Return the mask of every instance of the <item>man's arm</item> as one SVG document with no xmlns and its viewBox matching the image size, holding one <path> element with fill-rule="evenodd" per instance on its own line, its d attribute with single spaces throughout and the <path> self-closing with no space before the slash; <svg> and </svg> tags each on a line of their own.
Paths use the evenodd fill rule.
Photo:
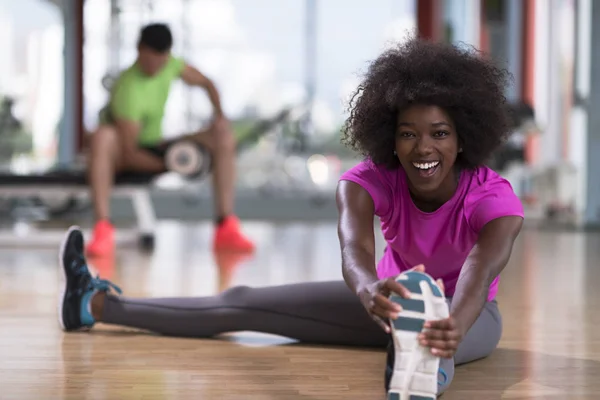
<svg viewBox="0 0 600 400">
<path fill-rule="evenodd" d="M 213 108 L 216 118 L 224 117 L 221 105 L 219 93 L 212 81 L 195 68 L 186 64 L 181 74 L 181 77 L 183 81 L 192 86 L 196 86 L 204 88 L 207 92 Z"/>
<path fill-rule="evenodd" d="M 152 172 L 162 172 L 165 168 L 163 160 L 139 148 L 138 140 L 144 117 L 143 96 L 140 95 L 135 84 L 130 80 L 125 80 L 118 83 L 113 89 L 110 102 L 110 109 L 115 126 L 117 130 L 117 135 L 122 153 L 122 161 L 128 169 L 137 171 Z"/>
<path fill-rule="evenodd" d="M 492 220 L 481 229 L 478 241 L 464 263 L 455 291 L 452 303 L 451 315 L 455 319 L 462 337 L 468 331 L 480 314 L 487 300 L 489 287 L 495 278 L 502 272 L 509 260 L 515 240 L 520 232 L 523 222 L 522 217 L 512 216 L 507 216 Z"/>
<path fill-rule="evenodd" d="M 138 145 L 138 137 L 140 129 L 140 124 L 133 121 L 121 119 L 117 119 L 116 124 L 119 139 L 122 147 L 124 163 L 131 169 L 147 172 L 163 172 L 165 168 L 164 161 L 160 158 L 150 153 L 140 149 Z"/>
</svg>

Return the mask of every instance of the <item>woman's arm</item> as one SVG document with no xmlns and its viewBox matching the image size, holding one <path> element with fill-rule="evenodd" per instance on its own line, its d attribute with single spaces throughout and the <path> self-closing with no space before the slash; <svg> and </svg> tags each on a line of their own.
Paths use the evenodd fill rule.
<svg viewBox="0 0 600 400">
<path fill-rule="evenodd" d="M 392 278 L 380 280 L 377 275 L 375 257 L 374 218 L 375 214 L 373 200 L 368 192 L 357 183 L 342 180 L 339 184 L 336 197 L 339 214 L 338 233 L 342 257 L 342 270 L 344 279 L 349 288 L 356 294 L 367 311 L 386 333 L 390 333 L 390 328 L 388 322 L 390 318 L 397 318 L 402 309 L 399 305 L 389 300 L 389 295 L 394 292 L 405 298 L 410 297 L 410 292 Z"/>
<path fill-rule="evenodd" d="M 433 354 L 446 358 L 451 358 L 455 353 L 460 343 L 481 312 L 487 299 L 490 284 L 504 269 L 510 257 L 514 242 L 522 227 L 522 218 L 515 216 L 508 216 L 491 220 L 481 229 L 478 241 L 465 262 L 458 280 L 452 302 L 452 307 L 449 318 L 437 321 L 427 321 L 424 326 L 426 329 L 419 337 L 421 345 L 430 347 Z"/>
<path fill-rule="evenodd" d="M 522 227 L 523 218 L 515 216 L 508 216 L 492 220 L 481 229 L 477 243 L 465 261 L 458 280 L 452 303 L 451 314 L 455 319 L 460 332 L 464 336 L 481 313 L 488 296 L 489 287 L 495 278 L 503 271 L 509 260 L 514 242 Z"/>
<path fill-rule="evenodd" d="M 339 182 L 336 194 L 336 201 L 339 214 L 338 227 L 338 235 L 340 244 L 342 260 L 342 271 L 344 279 L 351 290 L 357 294 L 367 286 L 378 280 L 376 271 L 375 254 L 374 221 L 374 203 L 368 192 L 356 183 L 343 180 Z"/>
</svg>

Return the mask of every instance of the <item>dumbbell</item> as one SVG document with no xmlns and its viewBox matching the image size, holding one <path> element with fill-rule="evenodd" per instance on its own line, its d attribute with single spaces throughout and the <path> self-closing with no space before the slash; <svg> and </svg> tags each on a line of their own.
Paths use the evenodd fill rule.
<svg viewBox="0 0 600 400">
<path fill-rule="evenodd" d="M 186 179 L 201 179 L 211 171 L 212 163 L 210 154 L 204 146 L 190 140 L 182 140 L 175 142 L 168 147 L 165 154 L 165 160 L 166 166 L 169 171 L 174 172 L 182 176 Z"/>
</svg>

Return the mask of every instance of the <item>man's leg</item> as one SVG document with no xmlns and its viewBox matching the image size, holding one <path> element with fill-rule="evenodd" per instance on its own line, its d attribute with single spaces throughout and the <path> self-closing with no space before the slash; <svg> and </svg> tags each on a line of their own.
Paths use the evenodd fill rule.
<svg viewBox="0 0 600 400">
<path fill-rule="evenodd" d="M 347 287 L 343 281 L 306 283 L 262 288 L 238 287 L 232 288 L 216 296 L 189 298 L 137 299 L 117 297 L 107 293 L 111 287 L 116 288 L 111 283 L 92 278 L 80 253 L 83 246 L 83 238 L 78 230 L 71 230 L 68 234 L 61 256 L 66 278 L 66 289 L 61 301 L 61 322 L 64 329 L 68 331 L 91 327 L 95 322 L 99 322 L 142 329 L 165 335 L 181 337 L 208 338 L 224 333 L 247 330 L 280 335 L 306 343 L 317 344 L 385 347 L 390 337 L 371 319 L 357 297 Z"/>
<path fill-rule="evenodd" d="M 121 156 L 117 141 L 117 134 L 115 128 L 110 125 L 103 125 L 92 134 L 90 144 L 90 152 L 88 160 L 88 178 L 91 186 L 92 198 L 94 206 L 94 212 L 96 221 L 108 219 L 110 215 L 109 208 L 109 199 L 115 174 L 121 163 Z"/>
<path fill-rule="evenodd" d="M 128 163 L 122 158 L 122 152 L 116 128 L 111 125 L 103 125 L 92 134 L 90 144 L 90 152 L 88 162 L 88 178 L 91 188 L 92 201 L 94 206 L 95 224 L 92 239 L 87 249 L 89 255 L 108 255 L 114 250 L 114 228 L 110 221 L 110 198 L 115 176 L 118 172 L 126 170 L 145 172 L 159 172 L 165 170 L 164 163 L 160 171 L 146 171 Z"/>
<path fill-rule="evenodd" d="M 217 223 L 217 229 L 215 235 L 214 250 L 233 250 L 250 251 L 254 250 L 254 244 L 242 234 L 234 209 L 237 155 L 236 150 L 236 141 L 228 123 L 224 118 L 214 124 L 210 129 L 197 133 L 194 137 L 198 142 L 206 147 L 211 153 L 213 160 L 213 184 L 215 208 Z"/>
<path fill-rule="evenodd" d="M 88 178 L 91 188 L 91 195 L 94 209 L 95 225 L 92 238 L 87 250 L 90 255 L 103 255 L 112 252 L 114 245 L 114 229 L 110 221 L 110 197 L 115 174 L 121 167 L 122 163 L 116 128 L 110 125 L 103 125 L 92 134 L 90 142 L 90 151 L 88 159 Z"/>
</svg>

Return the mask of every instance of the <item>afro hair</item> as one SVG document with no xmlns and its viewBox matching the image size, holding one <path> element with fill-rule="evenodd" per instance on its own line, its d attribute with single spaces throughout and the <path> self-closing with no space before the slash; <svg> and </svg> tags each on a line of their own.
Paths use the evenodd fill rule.
<svg viewBox="0 0 600 400">
<path fill-rule="evenodd" d="M 449 44 L 431 42 L 420 39 L 411 39 L 405 43 L 387 50 L 371 63 L 362 81 L 349 102 L 349 116 L 342 131 L 342 142 L 377 164 L 384 165 L 391 169 L 399 167 L 400 163 L 394 153 L 396 124 L 398 113 L 414 104 L 435 105 L 445 110 L 453 120 L 463 152 L 459 153 L 456 162 L 459 167 L 468 169 L 483 165 L 507 137 L 510 131 L 510 119 L 504 91 L 510 77 L 507 71 L 498 67 L 473 49 L 460 48 Z"/>
</svg>

